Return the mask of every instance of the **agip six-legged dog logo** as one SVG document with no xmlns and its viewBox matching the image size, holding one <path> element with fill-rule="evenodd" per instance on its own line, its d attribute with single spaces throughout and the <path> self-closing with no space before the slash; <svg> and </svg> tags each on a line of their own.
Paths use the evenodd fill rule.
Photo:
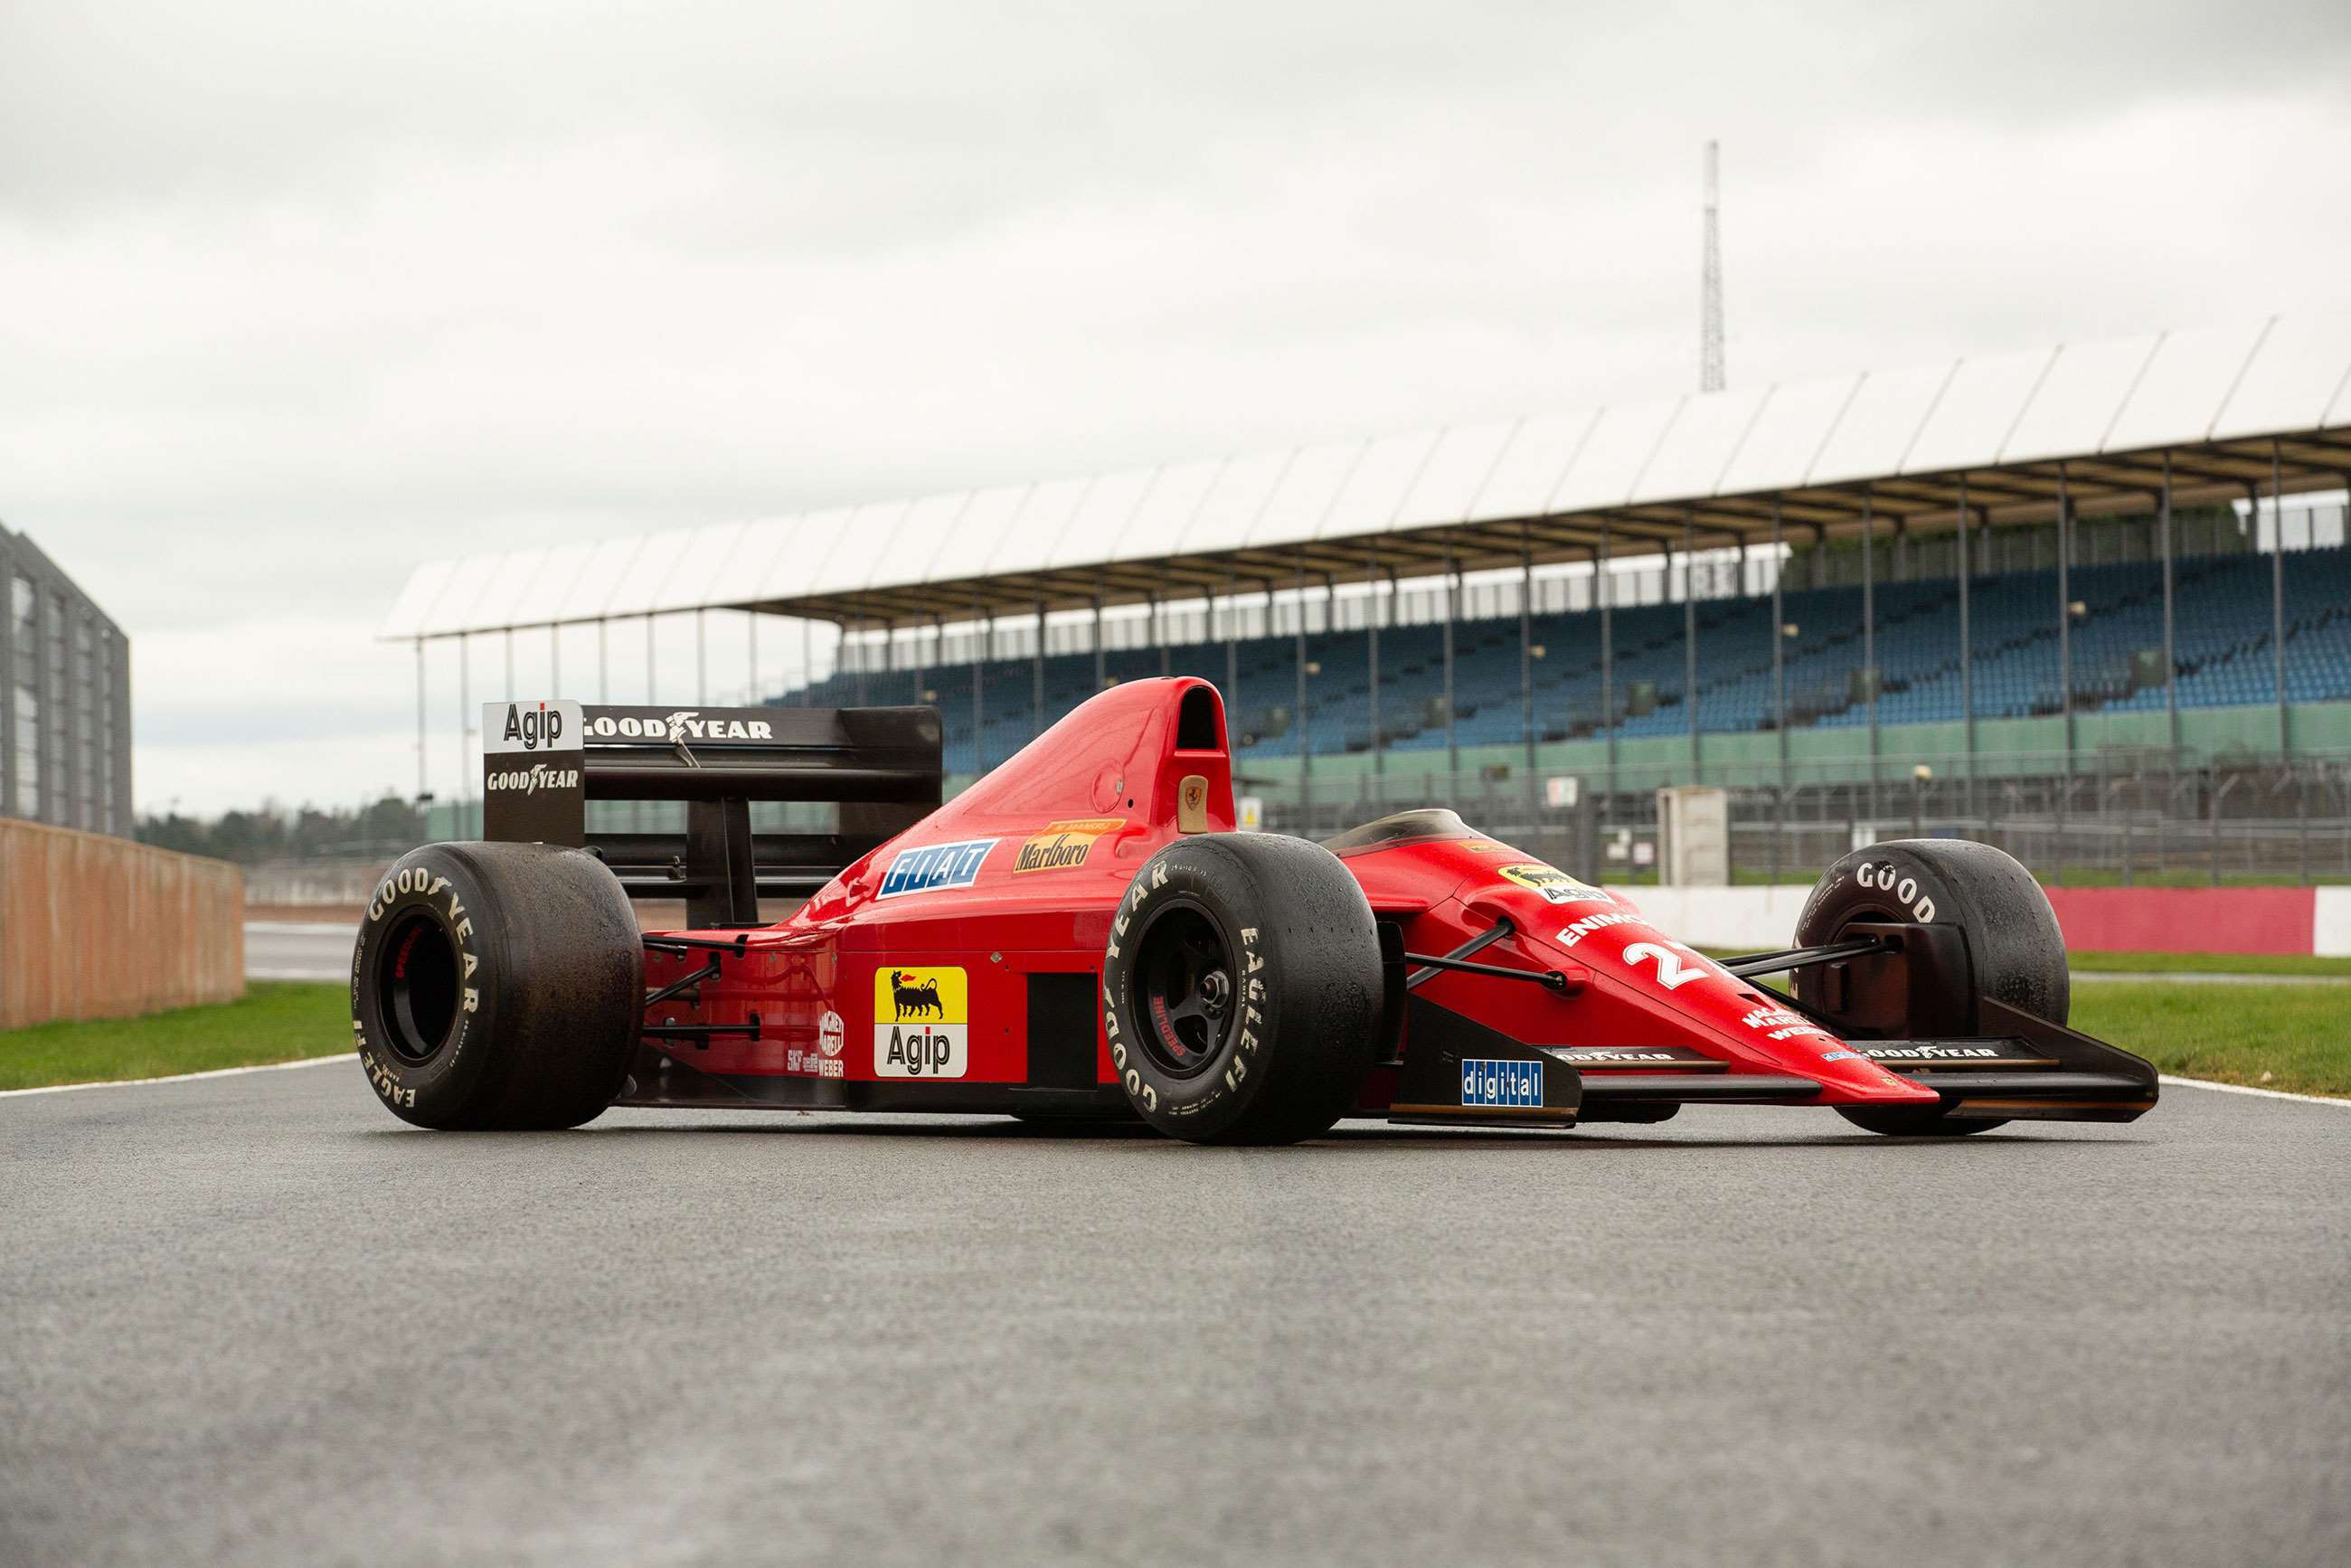
<svg viewBox="0 0 2351 1568">
<path fill-rule="evenodd" d="M 917 979 L 906 971 L 892 970 L 890 976 L 892 997 L 897 1020 L 919 1018 L 944 1019 L 945 1010 L 936 978 Z"/>
</svg>

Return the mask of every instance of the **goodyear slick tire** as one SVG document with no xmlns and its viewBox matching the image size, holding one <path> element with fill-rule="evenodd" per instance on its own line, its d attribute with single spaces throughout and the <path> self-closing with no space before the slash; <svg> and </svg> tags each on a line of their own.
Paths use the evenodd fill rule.
<svg viewBox="0 0 2351 1568">
<path fill-rule="evenodd" d="M 1377 1049 L 1384 980 L 1375 923 L 1360 885 L 1336 857 L 1317 844 L 1274 835 L 1233 833 L 1185 838 L 1163 849 L 1142 867 L 1116 912 L 1105 955 L 1103 999 L 1112 1061 L 1131 1104 L 1149 1125 L 1172 1136 L 1201 1144 L 1287 1144 L 1320 1134 L 1353 1106 Z M 1224 994 L 1222 1011 L 1169 1023 L 1170 976 L 1184 977 L 1187 953 L 1201 974 L 1197 992 Z M 1177 1051 L 1181 1030 L 1194 1030 L 1195 1051 Z M 1221 953 L 1222 970 L 1206 967 L 1213 953 Z"/>
<path fill-rule="evenodd" d="M 1879 843 L 1847 854 L 1827 870 L 1809 898 L 1798 923 L 1795 940 L 1800 946 L 1832 943 L 1849 923 L 1866 921 L 1910 921 L 1957 924 L 1964 932 L 1979 991 L 2051 1022 L 2064 1024 L 2070 1012 L 2070 972 L 2062 935 L 2045 893 L 2020 862 L 1993 846 L 1960 840 L 1908 840 Z M 1840 1108 L 1847 1120 L 1867 1130 L 1895 1135 L 1965 1135 L 2005 1124 L 1998 1120 L 1950 1120 L 1942 1107 L 1920 1111 L 1905 1108 Z M 1797 997 L 1818 1005 L 1816 970 L 1797 972 Z M 1937 1024 L 1938 1032 L 1959 1036 L 1975 1031 L 1977 1021 L 1970 1015 Z"/>
<path fill-rule="evenodd" d="M 619 1092 L 635 1049 L 643 1016 L 643 955 L 633 911 L 611 871 L 584 852 L 538 844 L 455 842 L 423 846 L 398 861 L 380 884 L 359 927 L 352 965 L 352 1019 L 360 1063 L 377 1094 L 395 1114 L 417 1125 L 444 1130 L 540 1130 L 575 1126 L 600 1114 Z"/>
</svg>

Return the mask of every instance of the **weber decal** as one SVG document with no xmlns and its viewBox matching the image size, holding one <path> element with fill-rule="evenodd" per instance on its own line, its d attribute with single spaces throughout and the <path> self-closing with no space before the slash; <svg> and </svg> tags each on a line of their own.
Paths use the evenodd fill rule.
<svg viewBox="0 0 2351 1568">
<path fill-rule="evenodd" d="M 1522 862 L 1498 867 L 1497 874 L 1512 884 L 1537 893 L 1551 904 L 1559 904 L 1583 902 L 1614 902 L 1604 891 L 1548 865 L 1537 862 Z"/>
<path fill-rule="evenodd" d="M 1000 840 L 986 839 L 921 846 L 899 851 L 884 877 L 877 896 L 884 898 L 972 886 L 988 853 Z"/>
<path fill-rule="evenodd" d="M 1095 841 L 1124 826 L 1124 819 L 1096 818 L 1050 822 L 1041 832 L 1023 842 L 1012 868 L 1014 874 L 1036 872 L 1076 869 L 1086 864 Z"/>
<path fill-rule="evenodd" d="M 890 1079 L 961 1079 L 969 1071 L 968 990 L 966 971 L 959 967 L 881 968 L 874 973 L 874 1076 Z"/>
<path fill-rule="evenodd" d="M 1465 1106 L 1539 1107 L 1543 1103 L 1543 1064 L 1537 1061 L 1464 1059 L 1461 1063 L 1462 1072 L 1460 1103 Z"/>
</svg>

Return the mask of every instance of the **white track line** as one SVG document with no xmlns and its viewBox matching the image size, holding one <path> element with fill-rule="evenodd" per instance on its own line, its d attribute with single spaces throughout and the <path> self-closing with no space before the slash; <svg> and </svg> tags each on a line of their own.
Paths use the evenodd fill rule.
<svg viewBox="0 0 2351 1568">
<path fill-rule="evenodd" d="M 127 1081 L 101 1081 L 0 1091 L 0 1098 L 56 1093 L 81 1090 L 116 1088 L 194 1081 L 252 1073 L 305 1068 L 327 1063 L 356 1060 L 356 1051 L 264 1065 L 240 1067 Z"/>
<path fill-rule="evenodd" d="M 2196 1087 L 2227 1092 L 2346 1108 L 2351 1107 L 2351 1099 L 2304 1094 L 2167 1074 L 2161 1074 L 2161 1084 Z"/>
</svg>

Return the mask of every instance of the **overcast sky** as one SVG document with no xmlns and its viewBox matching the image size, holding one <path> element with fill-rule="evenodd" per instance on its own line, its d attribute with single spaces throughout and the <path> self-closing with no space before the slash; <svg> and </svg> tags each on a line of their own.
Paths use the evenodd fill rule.
<svg viewBox="0 0 2351 1568">
<path fill-rule="evenodd" d="M 371 635 L 413 565 L 429 558 L 1685 391 L 1696 382 L 1699 147 L 1720 138 L 1732 384 L 2345 305 L 2351 201 L 2351 5 L 2314 4 L 1426 5 L 603 5 L 57 2 L 0 5 L 0 520 L 34 536 L 131 634 L 141 809 L 357 799 L 414 781 L 413 662 Z M 435 744 L 450 785 L 455 672 L 434 665 Z"/>
</svg>

